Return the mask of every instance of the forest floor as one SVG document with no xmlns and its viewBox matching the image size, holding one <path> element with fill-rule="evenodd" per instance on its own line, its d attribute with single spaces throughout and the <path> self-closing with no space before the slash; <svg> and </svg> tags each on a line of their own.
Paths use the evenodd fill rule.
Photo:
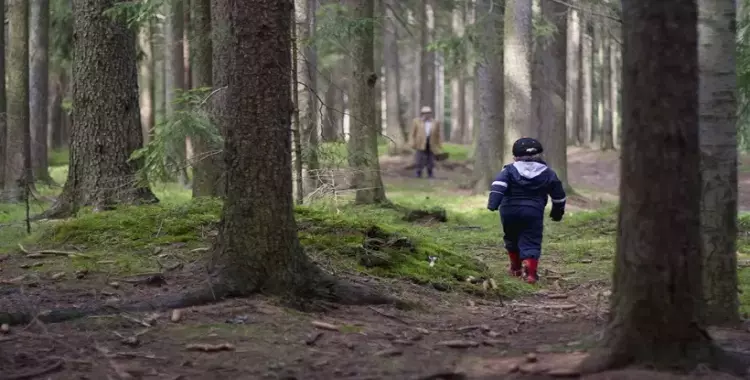
<svg viewBox="0 0 750 380">
<path fill-rule="evenodd" d="M 468 165 L 450 161 L 440 166 L 433 180 L 414 178 L 407 158 L 381 160 L 389 198 L 406 209 L 440 207 L 447 211 L 448 221 L 427 220 L 405 221 L 403 210 L 356 207 L 332 200 L 297 209 L 301 240 L 315 262 L 342 278 L 374 287 L 413 304 L 409 310 L 385 306 L 343 306 L 324 312 L 303 313 L 286 307 L 273 298 L 258 296 L 179 310 L 179 321 L 174 311 L 129 313 L 118 310 L 123 301 L 151 301 L 205 284 L 208 278 L 201 259 L 210 246 L 221 207 L 215 201 L 190 202 L 189 192 L 169 185 L 156 189 L 163 204 L 94 214 L 84 213 L 72 220 L 34 223 L 30 237 L 23 234 L 23 209 L 0 206 L 0 321 L 9 317 L 2 312 L 21 311 L 42 319 L 52 310 L 110 304 L 111 312 L 60 323 L 42 323 L 38 319 L 10 326 L 9 331 L 0 333 L 0 380 L 34 378 L 17 376 L 48 369 L 37 378 L 54 379 L 506 379 L 518 378 L 542 379 L 566 373 L 600 340 L 607 317 L 610 275 L 616 229 L 613 205 L 617 187 L 617 155 L 578 150 L 570 153 L 570 182 L 577 192 L 563 223 L 548 223 L 539 286 L 531 286 L 507 277 L 497 215 L 484 210 L 485 199 L 464 189 L 470 171 Z M 712 330 L 714 337 L 725 347 L 750 353 L 750 333 L 744 330 Z M 666 379 L 689 378 L 645 371 L 625 370 L 586 377 L 590 379 Z M 750 217 L 741 216 L 739 250 L 743 264 L 750 252 Z M 740 268 L 743 312 L 750 311 L 750 269 Z M 703 371 L 690 378 L 721 379 L 722 375 Z M 367 247 L 372 236 L 386 242 L 381 248 Z M 376 265 L 362 258 L 374 256 L 386 262 Z M 743 189 L 741 197 L 750 202 L 750 189 Z M 536 354 L 536 363 L 526 363 L 529 352 Z M 741 173 L 741 184 L 750 181 L 750 173 Z M 434 266 L 428 265 L 428 256 L 439 257 Z M 53 170 L 55 178 L 64 178 L 62 170 Z M 476 284 L 465 282 L 470 276 L 480 280 Z"/>
</svg>

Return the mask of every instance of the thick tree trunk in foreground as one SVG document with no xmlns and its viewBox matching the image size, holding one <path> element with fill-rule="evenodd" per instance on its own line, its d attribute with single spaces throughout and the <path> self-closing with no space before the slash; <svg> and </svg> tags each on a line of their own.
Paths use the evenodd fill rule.
<svg viewBox="0 0 750 380">
<path fill-rule="evenodd" d="M 402 154 L 405 150 L 406 140 L 405 136 L 403 132 L 405 128 L 403 124 L 401 99 L 400 90 L 401 81 L 400 74 L 400 66 L 398 46 L 398 22 L 392 8 L 396 2 L 392 0 L 385 0 L 385 17 L 383 28 L 383 42 L 385 71 L 386 77 L 385 83 L 386 99 L 386 135 L 389 139 L 388 146 L 388 153 L 392 155 Z"/>
<path fill-rule="evenodd" d="M 193 87 L 198 88 L 212 88 L 212 59 L 211 0 L 195 0 L 191 2 L 193 10 L 192 26 L 194 35 L 191 45 Z M 209 146 L 208 142 L 195 135 L 192 139 L 194 149 L 193 176 L 193 197 L 208 196 L 223 196 L 223 184 L 221 180 L 223 176 L 223 169 L 222 158 L 219 152 L 221 146 Z"/>
<path fill-rule="evenodd" d="M 532 137 L 534 130 L 531 119 L 531 80 L 532 36 L 532 0 L 506 0 L 504 32 L 504 89 L 505 93 L 504 124 L 505 135 L 504 162 L 512 162 L 512 144 L 518 139 L 524 136 Z"/>
<path fill-rule="evenodd" d="M 30 57 L 29 66 L 30 74 L 29 97 L 30 101 L 29 108 L 29 125 L 31 136 L 31 155 L 34 182 L 49 184 L 53 182 L 48 169 L 49 164 L 48 155 L 48 115 L 47 111 L 49 83 L 48 79 L 49 71 L 49 32 L 50 4 L 49 0 L 32 0 L 30 4 L 30 25 L 29 29 L 30 35 Z"/>
<path fill-rule="evenodd" d="M 356 191 L 356 202 L 362 204 L 382 203 L 386 201 L 385 189 L 382 182 L 378 154 L 378 137 L 381 129 L 376 124 L 374 99 L 376 84 L 378 77 L 374 67 L 373 46 L 374 35 L 372 23 L 359 29 L 352 44 L 353 78 L 351 97 L 350 140 L 348 146 L 348 159 L 352 174 L 352 184 Z M 352 4 L 355 20 L 371 20 L 374 15 L 374 0 L 366 0 Z"/>
<path fill-rule="evenodd" d="M 567 23 L 566 6 L 551 0 L 541 0 L 541 13 L 544 18 L 555 25 L 557 33 L 548 40 L 538 44 L 535 50 L 534 69 L 532 80 L 532 101 L 534 108 L 532 115 L 533 124 L 538 130 L 538 137 L 544 148 L 544 155 L 548 163 L 555 171 L 565 187 L 567 187 L 567 139 L 565 106 L 566 88 L 566 65 Z"/>
<path fill-rule="evenodd" d="M 228 81 L 227 95 L 224 99 L 227 138 L 225 143 L 227 171 L 227 188 L 216 258 L 225 282 L 235 295 L 262 292 L 286 296 L 301 301 L 311 298 L 320 298 L 349 303 L 387 301 L 378 297 L 363 297 L 362 293 L 355 294 L 327 276 L 309 260 L 300 244 L 293 212 L 292 188 L 291 136 L 289 131 L 293 109 L 289 76 L 292 66 L 290 29 L 292 25 L 292 3 L 274 0 L 227 0 L 232 44 L 226 46 L 230 54 L 227 67 Z"/>
<path fill-rule="evenodd" d="M 716 348 L 701 324 L 702 268 L 700 228 L 700 190 L 701 184 L 699 144 L 699 90 L 697 46 L 697 9 L 695 1 L 675 0 L 623 0 L 624 68 L 624 136 L 622 156 L 618 237 L 609 323 L 604 342 L 605 346 L 583 367 L 588 370 L 634 365 L 653 366 L 660 369 L 691 369 L 701 364 L 722 365 L 723 352 Z M 741 367 L 744 376 L 747 365 Z"/>
<path fill-rule="evenodd" d="M 478 89 L 479 121 L 477 131 L 474 172 L 473 176 L 476 181 L 474 189 L 475 194 L 484 194 L 488 191 L 495 176 L 503 168 L 504 138 L 504 90 L 503 49 L 499 47 L 503 37 L 503 17 L 502 8 L 492 6 L 491 0 L 481 0 L 476 3 L 477 14 L 489 15 L 481 18 L 479 42 L 479 49 L 483 54 L 478 57 L 476 79 Z"/>
<path fill-rule="evenodd" d="M 738 189 L 737 156 L 737 104 L 736 100 L 737 80 L 735 69 L 735 52 L 734 35 L 735 11 L 733 0 L 699 0 L 699 52 L 701 79 L 700 106 L 700 118 L 702 197 L 701 212 L 704 264 L 703 275 L 706 304 L 705 311 L 706 323 L 713 325 L 733 324 L 740 322 L 739 311 L 736 244 L 737 228 L 737 193 Z"/>
<path fill-rule="evenodd" d="M 9 0 L 8 4 L 9 34 L 8 42 L 7 93 L 8 101 L 7 108 L 7 133 L 5 177 L 5 198 L 9 200 L 22 200 L 26 193 L 25 188 L 30 185 L 32 180 L 31 155 L 31 147 L 29 121 L 29 32 L 28 24 L 29 5 L 27 0 Z"/>
<path fill-rule="evenodd" d="M 115 0 L 73 0 L 74 19 L 74 24 L 73 103 L 74 112 L 70 151 L 70 166 L 67 180 L 58 201 L 48 213 L 47 217 L 66 217 L 74 213 L 81 207 L 90 205 L 97 209 L 105 209 L 112 205 L 150 203 L 158 201 L 147 185 L 136 178 L 140 163 L 128 160 L 133 151 L 141 147 L 143 140 L 138 103 L 136 52 L 136 41 L 134 33 L 123 22 L 114 20 L 102 13 L 113 6 Z M 93 66 L 91 62 L 102 62 Z"/>
<path fill-rule="evenodd" d="M 233 38 L 229 18 L 231 10 L 229 0 L 210 0 L 211 32 L 211 47 L 212 51 L 211 58 L 212 82 L 214 94 L 210 102 L 210 113 L 212 121 L 222 136 L 227 139 L 224 116 L 226 110 L 224 105 L 226 100 L 228 80 L 228 69 L 232 60 L 229 50 Z M 221 147 L 222 151 L 212 157 L 220 175 L 217 185 L 216 193 L 222 196 L 226 195 L 226 188 L 227 184 L 224 147 Z"/>
</svg>

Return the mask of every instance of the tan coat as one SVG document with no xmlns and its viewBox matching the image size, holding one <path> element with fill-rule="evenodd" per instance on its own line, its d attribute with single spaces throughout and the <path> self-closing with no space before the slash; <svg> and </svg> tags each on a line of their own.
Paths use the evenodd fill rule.
<svg viewBox="0 0 750 380">
<path fill-rule="evenodd" d="M 409 144 L 412 149 L 419 150 L 426 150 L 427 141 L 425 128 L 423 120 L 418 118 L 413 120 L 409 135 Z M 442 125 L 439 120 L 433 119 L 432 123 L 430 139 L 430 149 L 433 154 L 439 154 L 442 150 L 443 139 L 442 136 Z"/>
</svg>

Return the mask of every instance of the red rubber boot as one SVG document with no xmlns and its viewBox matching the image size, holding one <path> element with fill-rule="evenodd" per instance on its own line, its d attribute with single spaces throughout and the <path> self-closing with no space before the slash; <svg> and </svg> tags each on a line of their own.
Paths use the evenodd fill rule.
<svg viewBox="0 0 750 380">
<path fill-rule="evenodd" d="M 538 259 L 527 259 L 523 261 L 523 265 L 525 270 L 524 277 L 523 275 L 525 281 L 530 284 L 535 284 L 538 280 L 537 265 L 538 267 Z"/>
<path fill-rule="evenodd" d="M 518 277 L 522 277 L 522 264 L 520 258 L 519 252 L 508 252 L 508 256 L 510 261 L 509 273 L 511 276 Z"/>
</svg>

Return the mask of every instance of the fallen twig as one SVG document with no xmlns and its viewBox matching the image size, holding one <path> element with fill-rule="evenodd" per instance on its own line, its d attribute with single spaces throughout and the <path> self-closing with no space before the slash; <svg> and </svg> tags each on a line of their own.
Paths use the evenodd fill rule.
<svg viewBox="0 0 750 380">
<path fill-rule="evenodd" d="M 145 327 L 152 327 L 152 324 L 149 323 L 143 320 L 124 314 L 120 314 L 121 317 L 130 321 L 141 325 Z"/>
<path fill-rule="evenodd" d="M 229 343 L 222 343 L 214 345 L 210 344 L 188 344 L 186 347 L 187 350 L 192 351 L 215 352 L 224 351 L 231 351 L 235 349 L 235 346 Z"/>
<path fill-rule="evenodd" d="M 318 321 L 314 321 L 310 323 L 314 326 L 314 327 L 326 330 L 333 331 L 339 331 L 339 327 L 335 325 L 329 323 Z"/>
</svg>

